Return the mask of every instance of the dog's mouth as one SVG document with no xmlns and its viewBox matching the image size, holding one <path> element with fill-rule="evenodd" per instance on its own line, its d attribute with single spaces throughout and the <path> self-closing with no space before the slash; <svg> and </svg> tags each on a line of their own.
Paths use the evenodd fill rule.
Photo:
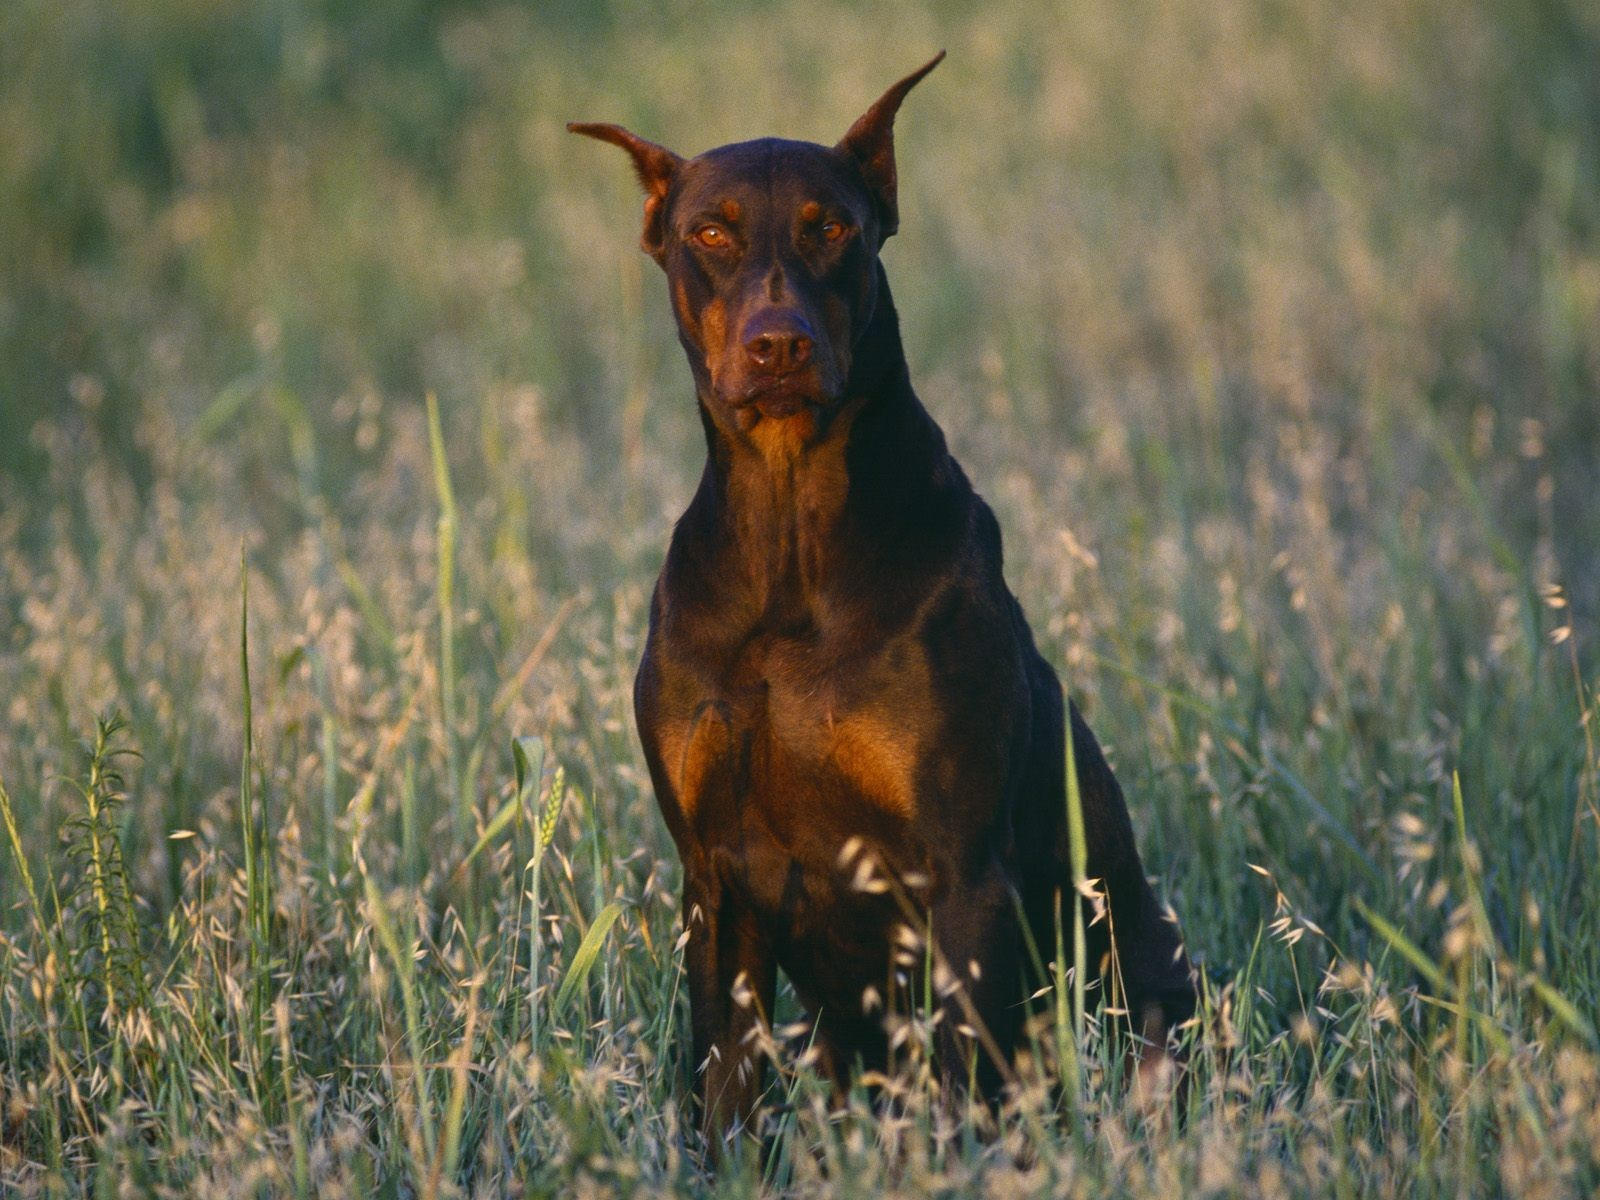
<svg viewBox="0 0 1600 1200">
<path fill-rule="evenodd" d="M 833 401 L 815 374 L 807 373 L 761 381 L 747 388 L 734 398 L 734 407 L 754 411 L 762 417 L 779 419 L 793 416 L 805 410 L 825 408 Z"/>
</svg>

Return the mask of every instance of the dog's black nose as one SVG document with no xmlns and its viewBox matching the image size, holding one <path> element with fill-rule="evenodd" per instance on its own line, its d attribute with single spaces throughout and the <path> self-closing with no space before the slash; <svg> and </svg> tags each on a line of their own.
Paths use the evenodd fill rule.
<svg viewBox="0 0 1600 1200">
<path fill-rule="evenodd" d="M 809 362 L 814 342 L 808 327 L 796 314 L 780 311 L 760 314 L 746 326 L 744 348 L 751 363 L 761 371 L 772 374 L 784 374 L 798 370 Z"/>
</svg>

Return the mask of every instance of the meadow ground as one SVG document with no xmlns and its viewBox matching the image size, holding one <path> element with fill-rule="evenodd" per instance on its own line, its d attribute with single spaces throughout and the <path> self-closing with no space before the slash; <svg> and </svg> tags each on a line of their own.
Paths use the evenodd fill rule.
<svg viewBox="0 0 1600 1200">
<path fill-rule="evenodd" d="M 10 0 L 0 14 L 0 1185 L 3 1195 L 794 1195 L 798 1196 L 1591 1195 L 1600 1187 L 1600 638 L 1600 15 L 1582 0 L 1307 0 L 700 4 Z M 1205 1024 L 1186 1121 L 1146 1124 L 1123 1107 L 1100 1016 L 1082 1024 L 1049 992 L 1036 1079 L 987 1140 L 932 1106 L 914 1069 L 925 1026 L 906 1025 L 907 1091 L 892 1111 L 830 1113 L 817 1081 L 789 1070 L 773 1084 L 774 1152 L 707 1177 L 687 1131 L 676 862 L 645 782 L 628 703 L 650 584 L 703 448 L 658 274 L 635 247 L 639 201 L 620 155 L 563 133 L 566 119 L 618 119 L 684 152 L 767 132 L 831 141 L 883 86 L 943 45 L 951 57 L 911 98 L 900 121 L 903 230 L 886 251 L 915 380 L 1005 529 L 1009 574 L 1040 639 L 1114 755 L 1149 864 L 1205 970 Z"/>
</svg>

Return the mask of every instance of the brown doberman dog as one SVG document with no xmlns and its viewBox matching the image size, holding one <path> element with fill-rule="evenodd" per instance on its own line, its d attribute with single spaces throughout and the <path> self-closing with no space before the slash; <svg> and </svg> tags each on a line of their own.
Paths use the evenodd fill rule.
<svg viewBox="0 0 1600 1200">
<path fill-rule="evenodd" d="M 1052 958 L 1072 895 L 1065 780 L 1063 691 L 1003 578 L 1000 530 L 912 389 L 879 248 L 899 226 L 892 124 L 904 96 L 944 55 L 892 86 L 834 147 L 772 138 L 727 145 L 687 160 L 614 124 L 572 124 L 569 129 L 625 148 L 645 189 L 643 248 L 665 271 L 677 328 L 694 377 L 709 454 L 695 495 L 677 524 L 654 595 L 634 704 L 657 801 L 683 862 L 687 973 L 703 1126 L 713 1141 L 751 1118 L 762 1088 L 757 1036 L 771 1015 L 779 966 L 810 1013 L 824 1067 L 841 1086 L 852 1070 L 890 1067 L 884 1010 L 903 1012 L 930 982 L 939 998 L 936 1050 L 942 1078 L 1000 1094 L 1038 976 L 1028 940 Z M 1169 1032 L 1192 1015 L 1196 993 L 1179 934 L 1147 884 L 1119 786 L 1076 708 L 1070 718 L 1091 877 L 1099 881 L 1110 915 L 1089 925 L 1087 962 L 1108 973 L 1143 1043 L 1141 1074 L 1165 1069 Z M 908 929 L 932 930 L 932 944 L 907 952 Z"/>
</svg>

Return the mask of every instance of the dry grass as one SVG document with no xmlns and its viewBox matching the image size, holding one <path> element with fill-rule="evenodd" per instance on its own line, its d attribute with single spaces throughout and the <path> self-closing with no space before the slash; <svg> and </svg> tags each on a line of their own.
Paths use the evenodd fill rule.
<svg viewBox="0 0 1600 1200">
<path fill-rule="evenodd" d="M 1600 766 L 1596 755 L 1600 534 L 1600 24 L 1578 3 L 1137 4 L 699 7 L 442 5 L 20 4 L 0 16 L 0 865 L 0 1193 L 122 1195 L 748 1194 L 837 1195 L 1591 1195 L 1600 1185 Z M 1039 1073 L 988 1140 L 930 1103 L 910 1022 L 902 1104 L 835 1114 L 803 1070 L 773 1084 L 774 1154 L 708 1178 L 687 1129 L 675 861 L 649 796 L 627 702 L 650 582 L 701 450 L 655 269 L 633 249 L 638 205 L 622 162 L 560 132 L 567 118 L 622 119 L 684 152 L 763 132 L 831 139 L 888 80 L 941 44 L 952 54 L 902 116 L 903 232 L 886 252 L 918 386 L 1004 523 L 1010 576 L 1049 655 L 1113 748 L 1148 858 L 1208 975 L 1189 1119 L 1144 1124 L 1119 1101 L 1119 1061 L 1090 1022 L 1078 1091 L 1050 1085 L 1060 1029 L 1041 1031 Z M 241 663 L 241 547 L 248 574 L 248 706 Z M 422 399 L 440 402 L 437 460 Z"/>
</svg>

